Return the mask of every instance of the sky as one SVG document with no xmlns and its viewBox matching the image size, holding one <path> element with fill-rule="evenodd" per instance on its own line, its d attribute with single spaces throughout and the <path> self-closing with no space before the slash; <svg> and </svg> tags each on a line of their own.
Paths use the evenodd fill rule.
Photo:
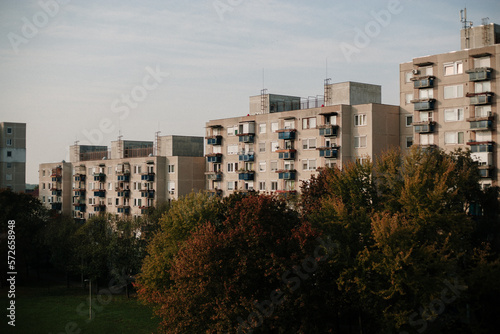
<svg viewBox="0 0 500 334">
<path fill-rule="evenodd" d="M 182 1 L 140 0 L 101 1 L 89 0 L 0 0 L 0 121 L 27 123 L 27 183 L 38 184 L 38 164 L 69 160 L 68 148 L 77 141 L 81 144 L 108 145 L 122 134 L 124 139 L 153 141 L 157 130 L 163 135 L 183 135 L 204 136 L 205 123 L 209 120 L 247 115 L 249 108 L 249 97 L 260 94 L 261 88 L 267 88 L 269 93 L 307 97 L 323 94 L 324 78 L 331 78 L 333 82 L 355 81 L 382 85 L 382 103 L 399 105 L 399 65 L 416 57 L 460 50 L 460 9 L 467 5 L 468 18 L 476 26 L 481 24 L 483 18 L 489 17 L 489 22 L 500 23 L 500 0 L 477 0 L 466 4 L 455 1 L 401 0 L 300 1 L 296 0 L 200 0 Z"/>
</svg>

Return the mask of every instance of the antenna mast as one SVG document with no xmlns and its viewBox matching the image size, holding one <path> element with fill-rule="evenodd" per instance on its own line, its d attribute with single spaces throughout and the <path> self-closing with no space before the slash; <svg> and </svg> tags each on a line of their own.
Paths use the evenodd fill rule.
<svg viewBox="0 0 500 334">
<path fill-rule="evenodd" d="M 473 22 L 467 20 L 467 9 L 465 8 L 462 10 L 460 10 L 460 20 L 463 25 L 465 40 L 465 47 L 466 49 L 470 48 L 470 29 L 473 25 Z"/>
</svg>

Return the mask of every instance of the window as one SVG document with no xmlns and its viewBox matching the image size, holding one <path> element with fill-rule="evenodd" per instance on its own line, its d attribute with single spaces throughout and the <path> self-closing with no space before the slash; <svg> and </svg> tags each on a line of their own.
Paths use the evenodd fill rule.
<svg viewBox="0 0 500 334">
<path fill-rule="evenodd" d="M 450 75 L 454 75 L 463 73 L 463 62 L 461 61 L 457 61 L 455 62 L 445 63 L 444 66 L 444 75 L 446 76 Z"/>
<path fill-rule="evenodd" d="M 419 70 L 421 75 L 424 76 L 429 76 L 433 75 L 433 67 L 431 66 L 427 66 L 425 67 L 420 67 Z"/>
<path fill-rule="evenodd" d="M 432 121 L 433 119 L 433 114 L 432 112 L 424 111 L 422 112 L 420 112 L 419 115 L 420 121 L 423 122 Z"/>
<path fill-rule="evenodd" d="M 42 202 L 45 203 L 46 201 L 46 199 L 44 195 L 42 198 Z"/>
<path fill-rule="evenodd" d="M 462 132 L 445 132 L 445 144 L 463 144 L 464 142 L 464 133 Z"/>
<path fill-rule="evenodd" d="M 245 182 L 245 190 L 254 190 L 254 185 L 253 181 L 248 181 L 250 182 Z"/>
<path fill-rule="evenodd" d="M 115 198 L 115 205 L 118 206 L 119 204 L 119 198 Z"/>
<path fill-rule="evenodd" d="M 4 178 L 8 181 L 12 181 L 12 174 L 5 174 L 6 178 Z"/>
<path fill-rule="evenodd" d="M 168 165 L 168 173 L 175 173 L 175 165 Z"/>
<path fill-rule="evenodd" d="M 366 114 L 360 114 L 358 115 L 354 115 L 354 126 L 365 126 L 367 123 Z"/>
<path fill-rule="evenodd" d="M 476 106 L 475 109 L 475 117 L 487 117 L 491 115 L 491 106 L 489 105 L 485 106 Z"/>
<path fill-rule="evenodd" d="M 423 145 L 433 145 L 434 143 L 434 135 L 432 134 L 420 134 L 420 144 Z"/>
<path fill-rule="evenodd" d="M 274 191 L 278 190 L 278 182 L 276 181 L 272 181 L 271 184 L 271 190 Z"/>
<path fill-rule="evenodd" d="M 230 155 L 234 155 L 238 154 L 238 145 L 234 145 L 234 144 L 232 145 L 228 145 L 227 148 L 227 154 Z"/>
<path fill-rule="evenodd" d="M 294 162 L 292 161 L 285 161 L 284 164 L 284 169 L 287 170 L 292 170 L 296 169 L 294 167 Z"/>
<path fill-rule="evenodd" d="M 295 181 L 285 181 L 285 190 L 288 191 L 294 191 L 295 189 Z"/>
<path fill-rule="evenodd" d="M 336 168 L 337 166 L 336 162 L 333 160 L 327 159 L 325 163 L 325 166 L 329 168 Z"/>
<path fill-rule="evenodd" d="M 405 103 L 406 105 L 411 104 L 411 102 L 414 98 L 414 94 L 412 93 L 410 94 L 405 94 Z"/>
<path fill-rule="evenodd" d="M 108 175 L 112 175 L 112 167 L 108 167 Z"/>
<path fill-rule="evenodd" d="M 108 190 L 112 190 L 113 189 L 113 185 L 110 181 L 108 184 Z"/>
<path fill-rule="evenodd" d="M 278 123 L 279 122 L 275 122 L 271 123 L 271 131 L 274 132 L 278 131 L 279 128 Z"/>
<path fill-rule="evenodd" d="M 302 162 L 303 170 L 316 170 L 316 160 L 314 159 L 309 159 L 311 160 L 303 159 Z"/>
<path fill-rule="evenodd" d="M 233 173 L 237 171 L 238 169 L 238 163 L 232 162 L 233 163 L 228 163 L 227 166 L 227 171 L 231 173 Z"/>
<path fill-rule="evenodd" d="M 477 58 L 474 59 L 474 67 L 477 68 L 486 67 L 490 67 L 490 58 L 488 55 L 487 57 L 483 57 Z"/>
<path fill-rule="evenodd" d="M 285 120 L 284 123 L 284 129 L 293 129 L 295 128 L 295 124 L 294 120 Z"/>
<path fill-rule="evenodd" d="M 135 165 L 134 168 L 134 173 L 139 174 L 141 173 L 142 169 L 140 165 Z"/>
<path fill-rule="evenodd" d="M 7 157 L 12 157 L 12 151 L 7 151 Z"/>
<path fill-rule="evenodd" d="M 433 98 L 433 89 L 431 88 L 427 89 L 420 89 L 419 92 L 419 99 L 429 99 Z"/>
<path fill-rule="evenodd" d="M 259 145 L 259 151 L 260 153 L 264 153 L 266 150 L 266 143 L 264 142 L 260 142 Z"/>
<path fill-rule="evenodd" d="M 365 136 L 355 136 L 354 139 L 354 147 L 357 148 L 365 148 L 367 144 L 367 137 Z"/>
<path fill-rule="evenodd" d="M 410 83 L 411 81 L 412 76 L 413 78 L 413 73 L 411 72 L 405 72 L 405 83 Z"/>
<path fill-rule="evenodd" d="M 271 152 L 276 152 L 278 148 L 278 142 L 271 142 Z"/>
<path fill-rule="evenodd" d="M 110 205 L 112 205 L 112 198 L 108 198 L 107 200 L 107 204 Z"/>
<path fill-rule="evenodd" d="M 8 169 L 12 168 L 12 163 L 8 162 L 6 165 L 6 166 Z"/>
<path fill-rule="evenodd" d="M 265 191 L 266 189 L 266 185 L 265 181 L 260 181 L 259 184 L 259 190 L 261 191 Z"/>
<path fill-rule="evenodd" d="M 302 121 L 302 128 L 305 129 L 312 129 L 316 128 L 316 118 L 314 117 L 310 117 L 312 118 L 303 118 Z"/>
<path fill-rule="evenodd" d="M 227 181 L 227 189 L 230 190 L 234 190 L 234 183 L 233 181 L 229 181 L 228 183 Z"/>
<path fill-rule="evenodd" d="M 462 108 L 456 108 L 452 109 L 446 109 L 444 110 L 445 122 L 461 121 L 464 120 L 464 109 Z"/>
<path fill-rule="evenodd" d="M 453 85 L 451 86 L 445 86 L 444 89 L 444 99 L 460 98 L 463 97 L 463 85 Z"/>
<path fill-rule="evenodd" d="M 408 115 L 405 117 L 406 121 L 406 127 L 408 127 L 412 126 L 413 120 L 413 115 Z"/>
<path fill-rule="evenodd" d="M 302 140 L 303 148 L 304 150 L 311 149 L 315 149 L 316 147 L 316 138 L 311 138 L 309 139 L 304 139 Z"/>
<path fill-rule="evenodd" d="M 12 146 L 12 139 L 7 139 L 6 142 L 7 147 L 8 146 Z"/>
<path fill-rule="evenodd" d="M 222 169 L 222 164 L 218 163 L 214 163 L 213 166 L 213 171 L 216 172 L 220 172 Z"/>
<path fill-rule="evenodd" d="M 407 137 L 406 138 L 406 148 L 410 148 L 413 144 L 413 137 L 411 136 Z"/>
<path fill-rule="evenodd" d="M 265 134 L 266 132 L 266 128 L 267 124 L 266 123 L 263 123 L 259 124 L 259 134 Z"/>
<path fill-rule="evenodd" d="M 233 136 L 237 134 L 238 126 L 232 126 L 227 128 L 227 135 L 229 136 Z"/>
<path fill-rule="evenodd" d="M 266 163 L 265 161 L 263 162 L 259 162 L 259 172 L 265 172 L 266 170 Z"/>
<path fill-rule="evenodd" d="M 274 172 L 278 170 L 278 161 L 271 161 L 270 164 L 271 171 Z"/>
<path fill-rule="evenodd" d="M 175 182 L 171 181 L 170 180 L 167 184 L 168 193 L 172 195 L 175 194 Z"/>
<path fill-rule="evenodd" d="M 491 83 L 488 81 L 484 81 L 482 82 L 476 82 L 475 85 L 475 93 L 491 92 Z"/>
</svg>

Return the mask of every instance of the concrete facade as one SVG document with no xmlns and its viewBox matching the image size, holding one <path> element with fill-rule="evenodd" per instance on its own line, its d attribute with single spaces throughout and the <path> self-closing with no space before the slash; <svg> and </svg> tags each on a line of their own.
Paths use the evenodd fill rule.
<svg viewBox="0 0 500 334">
<path fill-rule="evenodd" d="M 1 122 L 0 125 L 0 189 L 8 188 L 16 192 L 24 192 L 26 188 L 26 123 Z"/>
<path fill-rule="evenodd" d="M 227 195 L 235 191 L 255 190 L 267 193 L 293 193 L 299 191 L 301 183 L 316 174 L 321 167 L 340 165 L 346 162 L 371 157 L 390 147 L 399 145 L 399 106 L 381 104 L 380 86 L 351 82 L 329 85 L 324 90 L 332 96 L 315 98 L 313 103 L 308 99 L 293 97 L 286 99 L 281 96 L 281 101 L 301 101 L 300 107 L 313 105 L 313 107 L 277 112 L 272 112 L 263 102 L 261 111 L 256 111 L 257 97 L 250 97 L 250 113 L 246 116 L 209 121 L 206 125 L 207 191 Z M 272 101 L 275 96 L 268 94 L 260 97 L 261 101 Z M 349 101 L 362 102 L 361 104 L 342 104 L 337 101 L 345 102 Z M 332 101 L 326 106 L 325 101 Z M 345 97 L 338 92 L 344 92 Z"/>
<path fill-rule="evenodd" d="M 162 202 L 177 199 L 194 191 L 203 190 L 205 186 L 203 148 L 203 137 L 163 136 L 157 138 L 157 145 L 152 142 L 119 140 L 111 143 L 111 151 L 105 146 L 95 146 L 75 145 L 70 147 L 71 163 L 40 164 L 40 198 L 47 207 L 70 215 L 78 219 L 86 219 L 101 213 L 110 213 L 122 218 L 138 217 L 145 213 L 148 208 Z M 165 153 L 179 153 L 179 155 L 169 155 Z"/>
<path fill-rule="evenodd" d="M 470 44 L 481 46 L 453 52 L 416 58 L 411 62 L 400 64 L 401 119 L 400 124 L 402 130 L 400 141 L 402 147 L 407 147 L 406 143 L 411 140 L 415 144 L 423 146 L 435 146 L 450 151 L 458 148 L 471 150 L 473 158 L 479 162 L 483 186 L 498 185 L 498 169 L 500 158 L 497 152 L 498 134 L 496 123 L 498 121 L 497 94 L 500 83 L 500 44 L 492 44 L 500 41 L 496 38 L 483 39 L 484 25 L 470 29 Z M 498 30 L 498 26 L 493 24 L 486 26 L 492 31 Z M 486 41 L 490 41 L 491 45 L 484 45 Z"/>
</svg>

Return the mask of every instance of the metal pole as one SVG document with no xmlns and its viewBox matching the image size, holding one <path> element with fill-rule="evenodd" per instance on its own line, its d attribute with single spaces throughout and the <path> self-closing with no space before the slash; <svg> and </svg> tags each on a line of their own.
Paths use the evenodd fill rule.
<svg viewBox="0 0 500 334">
<path fill-rule="evenodd" d="M 91 279 L 89 279 L 89 319 L 92 320 L 92 308 L 91 291 L 92 287 L 91 283 Z"/>
</svg>

